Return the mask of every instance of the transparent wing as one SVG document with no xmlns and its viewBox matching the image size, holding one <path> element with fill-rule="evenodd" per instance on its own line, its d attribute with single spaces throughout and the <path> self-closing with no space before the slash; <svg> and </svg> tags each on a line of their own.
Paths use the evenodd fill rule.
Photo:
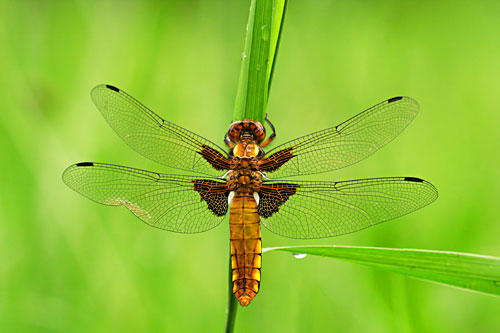
<svg viewBox="0 0 500 333">
<path fill-rule="evenodd" d="M 195 172 L 212 176 L 220 176 L 222 171 L 229 168 L 229 161 L 226 154 L 220 147 L 206 139 L 183 128 L 161 118 L 125 92 L 115 87 L 108 85 L 99 85 L 92 90 L 91 96 L 96 106 L 113 129 L 130 147 L 147 158 L 170 167 Z"/>
<path fill-rule="evenodd" d="M 182 233 L 194 233 L 206 231 L 217 226 L 222 220 L 228 210 L 226 184 L 221 180 L 155 173 L 116 165 L 86 162 L 76 164 L 69 167 L 63 172 L 63 181 L 72 189 L 86 197 L 104 205 L 115 206 L 124 206 L 145 223 L 161 229 Z"/>
<path fill-rule="evenodd" d="M 367 157 L 389 142 L 402 132 L 418 113 L 419 106 L 416 101 L 408 97 L 393 97 L 370 108 L 337 126 L 313 133 L 288 142 L 269 151 L 259 163 L 262 171 L 270 173 L 272 178 L 281 178 L 293 176 L 326 172 L 342 168 L 358 162 Z"/>
<path fill-rule="evenodd" d="M 263 184 L 260 194 L 260 200 L 258 208 L 262 223 L 271 231 L 284 237 L 307 239 L 331 237 L 354 232 L 407 214 L 425 206 L 436 200 L 438 193 L 433 185 L 421 179 L 410 177 L 378 178 L 336 182 L 317 182 L 299 181 L 291 183 L 279 181 L 268 181 Z"/>
</svg>

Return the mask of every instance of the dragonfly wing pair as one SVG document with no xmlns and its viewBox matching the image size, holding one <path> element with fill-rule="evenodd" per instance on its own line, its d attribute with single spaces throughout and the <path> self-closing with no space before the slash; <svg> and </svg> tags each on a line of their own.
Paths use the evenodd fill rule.
<svg viewBox="0 0 500 333">
<path fill-rule="evenodd" d="M 109 85 L 101 85 L 93 89 L 91 95 L 94 102 L 108 123 L 127 144 L 142 155 L 167 166 L 213 177 L 197 177 L 162 174 L 109 164 L 85 162 L 73 165 L 64 172 L 63 179 L 69 187 L 91 199 L 105 205 L 124 206 L 148 225 L 175 232 L 192 233 L 206 231 L 218 225 L 227 213 L 229 192 L 224 179 L 215 178 L 230 169 L 231 161 L 222 148 L 198 135 L 161 118 L 125 92 Z M 318 182 L 265 180 L 259 193 L 260 201 L 258 211 L 264 225 L 273 232 L 287 237 L 308 239 L 336 236 L 353 232 L 407 214 L 432 202 L 437 198 L 437 190 L 429 183 L 417 178 L 380 178 L 338 182 Z M 286 177 L 331 171 L 353 164 L 367 157 L 398 135 L 418 113 L 418 104 L 409 97 L 398 97 L 382 102 L 337 126 L 296 139 L 271 150 L 259 162 L 259 168 L 273 177 Z"/>
<path fill-rule="evenodd" d="M 286 237 L 306 239 L 330 237 L 354 232 L 371 226 L 412 212 L 434 201 L 437 197 L 437 191 L 431 184 L 418 178 L 404 177 L 378 178 L 336 182 L 318 182 L 296 181 L 292 182 L 268 181 L 264 183 L 259 194 L 260 200 L 258 211 L 263 223 L 270 231 Z M 206 231 L 219 225 L 228 211 L 228 191 L 225 181 L 215 178 L 204 178 L 156 173 L 127 167 L 100 163 L 80 163 L 70 167 L 64 172 L 63 179 L 68 186 L 83 195 L 99 203 L 111 206 L 124 206 L 144 222 L 157 228 L 180 233 L 194 233 Z"/>
</svg>

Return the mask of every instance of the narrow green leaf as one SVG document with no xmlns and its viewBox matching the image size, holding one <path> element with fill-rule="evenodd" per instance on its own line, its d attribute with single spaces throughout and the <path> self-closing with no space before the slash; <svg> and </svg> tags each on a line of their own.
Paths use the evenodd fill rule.
<svg viewBox="0 0 500 333">
<path fill-rule="evenodd" d="M 226 309 L 226 313 L 225 328 L 224 332 L 229 333 L 233 332 L 236 318 L 237 308 L 237 300 L 233 293 L 232 286 L 233 288 L 232 279 L 232 272 L 231 255 L 229 258 L 229 268 L 228 270 L 229 274 L 228 285 L 229 283 L 228 290 L 228 295 Z"/>
<path fill-rule="evenodd" d="M 267 69 L 269 62 L 269 56 L 273 6 L 273 0 L 256 0 L 255 13 L 253 28 L 253 34 L 251 51 L 249 57 L 249 67 L 247 93 L 246 106 L 246 112 L 250 118 L 262 122 L 264 119 L 264 114 L 267 103 L 267 89 L 268 85 L 267 76 Z"/>
<path fill-rule="evenodd" d="M 333 258 L 345 260 L 385 270 L 429 281 L 467 289 L 473 291 L 500 296 L 500 258 L 464 253 L 426 250 L 365 247 L 337 246 L 300 246 L 296 247 L 285 247 L 267 248 L 262 252 L 267 252 L 275 250 Z"/>
<path fill-rule="evenodd" d="M 268 78 L 268 96 L 270 89 L 274 72 L 279 45 L 281 38 L 283 26 L 287 3 L 287 0 L 276 0 L 273 11 L 273 19 L 271 35 L 271 43 L 269 55 Z"/>
<path fill-rule="evenodd" d="M 247 31 L 246 33 L 244 50 L 241 56 L 241 68 L 236 97 L 234 113 L 233 114 L 233 121 L 241 120 L 247 118 L 246 109 L 246 102 L 248 93 L 249 65 L 249 61 L 251 53 L 253 36 L 256 0 L 251 0 L 251 3 L 249 11 L 249 17 L 246 29 Z"/>
<path fill-rule="evenodd" d="M 286 4 L 286 0 L 252 0 L 251 3 L 244 50 L 242 54 L 242 63 L 233 117 L 233 121 L 248 118 L 262 122 L 265 120 L 265 114 L 272 75 L 280 39 Z"/>
</svg>

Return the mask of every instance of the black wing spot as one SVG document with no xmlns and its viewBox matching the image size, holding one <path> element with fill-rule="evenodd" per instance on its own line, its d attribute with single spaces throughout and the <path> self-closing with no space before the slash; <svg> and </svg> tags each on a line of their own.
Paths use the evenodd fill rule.
<svg viewBox="0 0 500 333">
<path fill-rule="evenodd" d="M 226 189 L 225 183 L 209 180 L 190 180 L 194 185 L 194 190 L 200 194 L 200 200 L 206 202 L 208 206 L 208 209 L 212 211 L 215 215 L 220 217 L 227 215 L 228 206 L 228 202 L 227 198 L 229 193 Z"/>
<path fill-rule="evenodd" d="M 121 91 L 117 88 L 111 85 L 106 85 L 107 88 L 116 92 L 117 92 Z"/>
<path fill-rule="evenodd" d="M 279 212 L 280 206 L 286 202 L 289 198 L 295 194 L 300 187 L 300 184 L 278 183 L 274 183 L 269 185 L 265 185 L 261 188 L 260 195 L 260 202 L 258 207 L 258 211 L 259 215 L 263 218 L 269 218 L 275 213 Z"/>
<path fill-rule="evenodd" d="M 400 97 L 395 97 L 388 99 L 388 101 L 386 102 L 390 103 L 401 100 L 403 97 L 399 96 Z"/>
<path fill-rule="evenodd" d="M 261 171 L 268 172 L 273 172 L 277 170 L 286 163 L 294 157 L 293 152 L 294 147 L 291 147 L 284 149 L 272 154 L 264 159 L 260 160 L 259 166 Z"/>
<path fill-rule="evenodd" d="M 202 150 L 196 153 L 200 154 L 214 169 L 221 171 L 224 170 L 228 170 L 230 167 L 230 161 L 221 153 L 214 149 L 209 146 L 202 144 L 201 146 Z"/>
<path fill-rule="evenodd" d="M 79 167 L 94 166 L 94 163 L 90 162 L 83 162 L 81 163 L 77 163 L 76 166 Z"/>
<path fill-rule="evenodd" d="M 411 177 L 405 177 L 404 179 L 405 181 L 416 182 L 424 182 L 424 180 L 419 178 Z"/>
</svg>

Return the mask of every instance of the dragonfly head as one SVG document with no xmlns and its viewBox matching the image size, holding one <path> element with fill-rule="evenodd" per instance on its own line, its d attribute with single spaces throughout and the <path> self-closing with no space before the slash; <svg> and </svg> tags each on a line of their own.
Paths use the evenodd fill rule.
<svg viewBox="0 0 500 333">
<path fill-rule="evenodd" d="M 264 126 L 259 122 L 248 119 L 244 119 L 246 120 L 234 122 L 230 125 L 227 136 L 233 143 L 240 143 L 240 142 L 260 144 L 264 140 L 266 136 L 266 132 Z"/>
</svg>

